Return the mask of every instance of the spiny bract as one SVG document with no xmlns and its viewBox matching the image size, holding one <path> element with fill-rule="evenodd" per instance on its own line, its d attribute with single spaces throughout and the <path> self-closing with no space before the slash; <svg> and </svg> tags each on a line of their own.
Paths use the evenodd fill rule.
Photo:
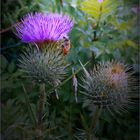
<svg viewBox="0 0 140 140">
<path fill-rule="evenodd" d="M 123 64 L 123 63 L 112 61 L 113 62 L 102 63 L 98 65 L 97 64 L 93 70 L 89 72 L 84 68 L 85 75 L 83 79 L 82 77 L 83 85 L 81 85 L 83 88 L 85 90 L 80 92 L 86 94 L 90 103 L 100 107 L 107 108 L 110 112 L 114 111 L 118 113 L 119 113 L 126 110 L 131 102 L 131 97 L 134 96 L 134 92 L 132 96 L 132 91 L 135 87 L 136 82 L 132 75 L 134 73 L 130 72 L 129 73 L 131 67 L 127 67 L 129 66 Z"/>
<path fill-rule="evenodd" d="M 40 49 L 36 46 L 37 47 L 32 47 L 26 48 L 26 49 L 20 57 L 19 62 L 20 62 L 19 65 L 20 69 L 28 74 L 28 78 L 29 77 L 39 82 L 43 82 L 48 83 L 52 85 L 58 85 L 65 76 L 67 72 L 68 63 L 67 65 L 64 54 L 63 56 L 62 48 L 59 43 L 48 43 L 50 44 L 46 44 Z"/>
</svg>

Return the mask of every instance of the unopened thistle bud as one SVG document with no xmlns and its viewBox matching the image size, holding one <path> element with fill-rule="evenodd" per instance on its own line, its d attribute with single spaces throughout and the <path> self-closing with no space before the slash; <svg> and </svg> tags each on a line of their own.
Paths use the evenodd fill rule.
<svg viewBox="0 0 140 140">
<path fill-rule="evenodd" d="M 36 47 L 32 47 L 26 48 L 26 49 L 20 57 L 19 60 L 20 63 L 19 66 L 21 70 L 27 73 L 27 77 L 28 76 L 34 80 L 39 81 L 37 82 L 47 83 L 51 85 L 58 85 L 64 78 L 67 72 L 68 63 L 67 65 L 65 56 L 63 54 L 62 49 L 59 45 L 61 44 L 57 43 L 50 43 L 48 44 L 44 44 L 46 45 L 42 46 L 42 49 L 37 48 L 37 45 Z"/>
<path fill-rule="evenodd" d="M 83 79 L 83 83 L 82 88 L 83 86 L 84 91 L 80 91 L 83 93 L 87 96 L 90 103 L 95 105 L 101 107 L 109 109 L 110 112 L 114 111 L 119 113 L 126 110 L 131 102 L 131 97 L 134 96 L 134 92 L 133 94 L 132 91 L 135 86 L 135 80 L 132 75 L 132 72 L 127 72 L 131 69 L 128 66 L 118 62 L 108 62 L 106 63 L 102 63 L 99 65 L 95 66 L 95 68 L 91 71 L 89 72 L 84 68 L 85 75 Z"/>
</svg>

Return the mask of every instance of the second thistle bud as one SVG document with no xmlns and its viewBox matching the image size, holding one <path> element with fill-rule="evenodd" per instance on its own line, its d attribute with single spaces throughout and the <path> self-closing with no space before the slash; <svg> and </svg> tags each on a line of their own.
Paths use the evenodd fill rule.
<svg viewBox="0 0 140 140">
<path fill-rule="evenodd" d="M 127 66 L 122 63 L 116 62 L 106 62 L 108 63 L 103 63 L 99 65 L 96 66 L 93 70 L 89 72 L 84 69 L 85 73 L 85 77 L 83 79 L 83 83 L 82 87 L 84 88 L 84 91 L 87 95 L 89 101 L 93 104 L 100 107 L 106 108 L 112 111 L 118 112 L 125 111 L 131 101 L 131 95 L 130 93 L 134 84 L 134 80 L 132 77 L 132 73 L 128 72 L 128 71 L 130 67 Z"/>
</svg>

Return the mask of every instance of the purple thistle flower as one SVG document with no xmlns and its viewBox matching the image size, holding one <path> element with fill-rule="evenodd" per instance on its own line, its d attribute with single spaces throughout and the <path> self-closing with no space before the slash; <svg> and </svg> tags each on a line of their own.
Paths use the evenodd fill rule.
<svg viewBox="0 0 140 140">
<path fill-rule="evenodd" d="M 16 26 L 16 31 L 17 31 L 16 35 L 24 42 L 29 43 L 42 43 L 48 41 L 58 41 L 64 37 L 62 36 L 67 36 L 67 35 L 71 30 L 74 24 L 72 20 L 69 16 L 64 15 L 55 13 L 53 13 L 46 15 L 42 13 L 37 13 L 33 14 L 31 13 L 27 15 L 22 19 L 22 20 L 20 24 Z"/>
<path fill-rule="evenodd" d="M 99 3 L 101 3 L 105 0 L 98 0 Z"/>
<path fill-rule="evenodd" d="M 138 6 L 137 6 L 133 7 L 131 9 L 132 13 L 133 11 L 136 15 L 140 10 Z"/>
</svg>

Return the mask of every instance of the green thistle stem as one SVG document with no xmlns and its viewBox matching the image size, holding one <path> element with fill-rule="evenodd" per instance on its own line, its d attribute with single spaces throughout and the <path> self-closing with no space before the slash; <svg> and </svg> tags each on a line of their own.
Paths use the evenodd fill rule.
<svg viewBox="0 0 140 140">
<path fill-rule="evenodd" d="M 96 29 L 98 29 L 101 18 L 102 14 L 102 6 L 101 4 L 100 9 L 99 20 L 98 18 Z"/>
<path fill-rule="evenodd" d="M 63 6 L 63 0 L 60 0 L 60 4 L 62 8 Z"/>
<path fill-rule="evenodd" d="M 44 113 L 45 107 L 46 97 L 45 88 L 45 84 L 44 83 L 40 85 L 40 97 L 39 106 L 38 119 L 38 127 L 41 131 L 43 123 L 43 122 L 42 118 Z"/>
<path fill-rule="evenodd" d="M 102 110 L 101 107 L 97 107 L 95 111 L 95 115 L 93 117 L 90 128 L 89 129 L 89 135 L 87 139 L 87 140 L 91 140 L 94 138 L 92 136 L 93 132 L 95 129 L 100 116 Z"/>
<path fill-rule="evenodd" d="M 96 41 L 98 37 L 97 36 L 97 31 L 99 27 L 100 22 L 102 14 L 102 5 L 100 5 L 100 11 L 99 9 L 100 14 L 99 12 L 99 17 L 97 23 L 94 33 L 93 37 L 93 41 Z"/>
<path fill-rule="evenodd" d="M 31 121 L 34 125 L 35 127 L 37 123 L 37 120 L 35 114 L 34 114 L 30 104 L 29 98 L 25 87 L 23 83 L 22 84 L 23 90 L 25 94 L 25 99 L 28 110 L 28 113 Z"/>
</svg>

